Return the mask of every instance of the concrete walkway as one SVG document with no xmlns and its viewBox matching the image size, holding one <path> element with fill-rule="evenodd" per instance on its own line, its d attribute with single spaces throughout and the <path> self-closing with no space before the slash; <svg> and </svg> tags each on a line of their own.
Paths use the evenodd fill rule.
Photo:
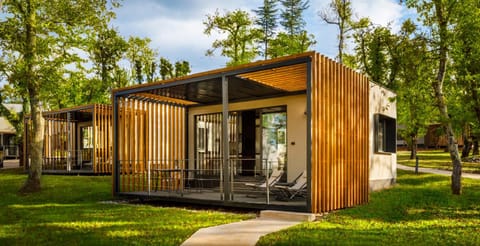
<svg viewBox="0 0 480 246">
<path fill-rule="evenodd" d="M 424 168 L 420 167 L 418 169 L 419 172 L 424 173 L 429 173 L 447 176 L 451 176 L 452 172 L 451 171 L 428 168 Z M 462 178 L 480 179 L 480 174 L 475 174 L 462 172 Z M 413 167 L 397 164 L 397 168 L 403 170 L 411 171 L 415 171 L 415 168 Z"/>
<path fill-rule="evenodd" d="M 205 228 L 201 229 L 195 233 L 181 245 L 188 246 L 202 246 L 207 245 L 211 246 L 222 245 L 249 246 L 254 246 L 261 236 L 293 226 L 306 221 L 311 221 L 315 220 L 315 216 L 312 214 L 265 210 L 266 211 L 261 211 L 259 218 L 234 223 Z"/>
</svg>

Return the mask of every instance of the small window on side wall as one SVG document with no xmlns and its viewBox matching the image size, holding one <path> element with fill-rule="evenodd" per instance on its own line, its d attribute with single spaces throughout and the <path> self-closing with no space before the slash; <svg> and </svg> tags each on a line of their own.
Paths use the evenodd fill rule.
<svg viewBox="0 0 480 246">
<path fill-rule="evenodd" d="M 374 114 L 375 126 L 374 138 L 375 144 L 375 152 L 380 153 L 396 153 L 396 119 L 380 114 Z"/>
</svg>

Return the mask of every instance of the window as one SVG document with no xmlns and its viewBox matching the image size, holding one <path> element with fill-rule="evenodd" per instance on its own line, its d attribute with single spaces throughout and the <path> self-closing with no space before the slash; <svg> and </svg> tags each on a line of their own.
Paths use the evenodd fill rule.
<svg viewBox="0 0 480 246">
<path fill-rule="evenodd" d="M 81 127 L 82 147 L 82 149 L 86 149 L 93 148 L 93 127 L 91 126 L 87 126 L 85 127 Z"/>
<path fill-rule="evenodd" d="M 386 153 L 396 153 L 396 119 L 384 115 L 378 114 L 374 114 L 375 122 L 375 131 L 374 135 L 375 147 L 375 152 Z"/>
<path fill-rule="evenodd" d="M 200 152 L 205 152 L 206 140 L 206 131 L 205 122 L 197 122 L 197 150 Z"/>
</svg>

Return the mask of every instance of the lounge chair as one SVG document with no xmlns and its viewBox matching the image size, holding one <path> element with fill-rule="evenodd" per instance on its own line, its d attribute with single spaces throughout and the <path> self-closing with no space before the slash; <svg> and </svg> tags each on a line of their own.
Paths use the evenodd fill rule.
<svg viewBox="0 0 480 246">
<path fill-rule="evenodd" d="M 273 187 L 274 185 L 278 183 L 278 182 L 281 178 L 284 172 L 285 171 L 281 170 L 274 169 L 269 177 L 266 181 L 262 183 L 257 184 L 251 183 L 245 183 L 245 185 L 251 187 L 259 189 L 265 189 L 267 186 L 267 180 L 268 180 L 268 183 L 269 187 Z"/>
<path fill-rule="evenodd" d="M 277 199 L 280 200 L 291 200 L 297 196 L 304 196 L 307 186 L 307 175 L 306 171 L 303 171 L 294 181 L 288 184 L 282 185 L 278 184 L 273 187 L 278 191 L 277 194 Z"/>
</svg>

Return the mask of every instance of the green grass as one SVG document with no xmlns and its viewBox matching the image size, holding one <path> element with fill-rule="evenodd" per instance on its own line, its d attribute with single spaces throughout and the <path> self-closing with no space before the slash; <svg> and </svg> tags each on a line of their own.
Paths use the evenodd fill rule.
<svg viewBox="0 0 480 246">
<path fill-rule="evenodd" d="M 0 245 L 179 245 L 191 235 L 200 228 L 237 221 L 254 217 L 254 214 L 239 214 L 209 210 L 195 210 L 183 208 L 161 207 L 157 206 L 107 203 L 101 202 L 111 200 L 111 177 L 87 176 L 42 176 L 42 192 L 23 196 L 16 192 L 27 177 L 18 170 L 0 170 Z"/>
<path fill-rule="evenodd" d="M 449 153 L 442 150 L 426 150 L 424 151 L 419 151 L 417 155 L 418 155 L 419 159 L 419 167 L 433 168 L 438 169 L 447 170 L 451 171 L 452 169 L 451 159 L 450 158 Z M 414 167 L 415 165 L 415 160 L 409 160 L 410 155 L 410 151 L 398 151 L 397 156 L 397 162 L 404 165 Z M 462 171 L 472 173 L 480 173 L 480 163 L 462 162 Z"/>
<path fill-rule="evenodd" d="M 262 237 L 258 245 L 329 245 L 333 244 L 348 245 L 354 244 L 359 245 L 480 245 L 480 180 L 463 179 L 463 195 L 459 196 L 451 195 L 449 177 L 427 174 L 414 175 L 410 172 L 398 171 L 398 184 L 394 188 L 378 192 L 371 193 L 369 204 L 335 212 L 326 215 L 319 221 L 306 223 Z"/>
</svg>

